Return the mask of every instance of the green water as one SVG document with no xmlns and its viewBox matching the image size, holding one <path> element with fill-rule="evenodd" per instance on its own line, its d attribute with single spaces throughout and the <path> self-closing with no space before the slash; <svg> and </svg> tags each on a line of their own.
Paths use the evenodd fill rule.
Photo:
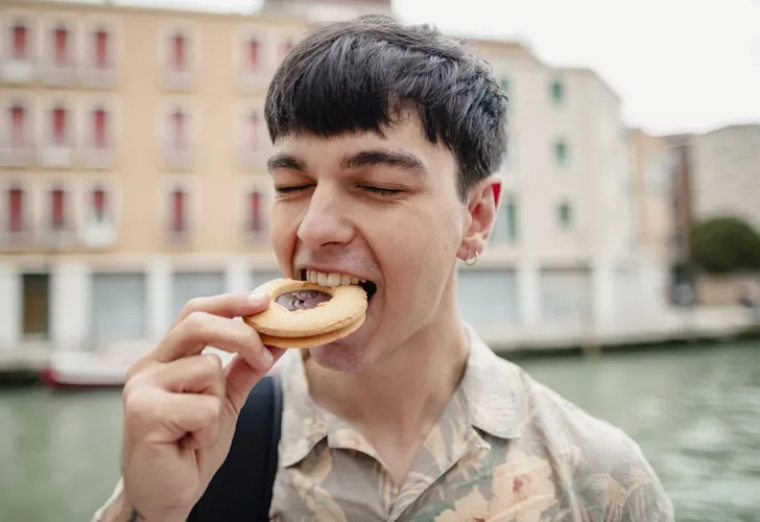
<svg viewBox="0 0 760 522">
<path fill-rule="evenodd" d="M 664 483 L 677 509 L 677 520 L 685 522 L 760 521 L 760 344 L 745 343 L 621 354 L 606 354 L 597 359 L 566 357 L 519 361 L 532 375 L 597 416 L 618 425 L 637 440 Z M 96 508 L 108 497 L 118 477 L 121 430 L 121 399 L 119 391 L 62 393 L 40 388 L 0 390 L 0 522 L 87 522 Z"/>
</svg>

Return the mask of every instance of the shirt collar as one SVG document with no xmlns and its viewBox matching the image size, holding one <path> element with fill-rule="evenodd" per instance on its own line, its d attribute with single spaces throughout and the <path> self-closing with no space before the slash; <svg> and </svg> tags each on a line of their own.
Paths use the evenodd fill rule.
<svg viewBox="0 0 760 522">
<path fill-rule="evenodd" d="M 467 421 L 470 425 L 495 437 L 507 439 L 518 438 L 525 413 L 522 372 L 517 366 L 498 357 L 478 336 L 472 327 L 465 325 L 470 345 L 467 368 L 456 394 L 463 405 Z M 304 459 L 316 444 L 327 437 L 330 445 L 342 439 L 339 433 L 345 433 L 347 427 L 344 422 L 315 404 L 309 394 L 301 350 L 290 350 L 281 360 L 281 380 L 284 389 L 282 431 L 280 443 L 280 458 L 283 466 L 291 466 Z M 367 445 L 365 440 L 355 442 L 362 447 Z M 366 447 L 367 453 L 374 454 L 372 447 Z"/>
</svg>

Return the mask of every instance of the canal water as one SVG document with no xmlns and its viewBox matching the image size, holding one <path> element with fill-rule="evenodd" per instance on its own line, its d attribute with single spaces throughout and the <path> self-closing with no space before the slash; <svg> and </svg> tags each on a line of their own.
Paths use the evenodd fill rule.
<svg viewBox="0 0 760 522">
<path fill-rule="evenodd" d="M 664 483 L 676 507 L 678 522 L 760 522 L 760 343 L 750 342 L 628 353 L 608 354 L 592 359 L 568 356 L 517 361 L 532 375 L 598 417 L 618 425 L 637 440 Z M 94 510 L 107 498 L 118 478 L 121 431 L 121 399 L 118 391 L 63 393 L 40 388 L 0 389 L 0 522 L 88 522 Z"/>
</svg>

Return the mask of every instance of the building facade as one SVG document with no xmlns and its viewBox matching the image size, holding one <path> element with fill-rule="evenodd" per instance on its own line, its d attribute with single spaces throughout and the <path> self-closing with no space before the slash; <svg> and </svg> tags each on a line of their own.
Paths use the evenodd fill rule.
<svg viewBox="0 0 760 522">
<path fill-rule="evenodd" d="M 150 341 L 162 337 L 185 302 L 195 296 L 250 289 L 280 273 L 267 236 L 272 190 L 265 163 L 271 149 L 262 113 L 265 91 L 276 66 L 315 18 L 344 18 L 363 11 L 389 12 L 389 2 L 349 1 L 324 2 L 313 18 L 296 15 L 283 0 L 266 3 L 263 11 L 246 15 L 40 1 L 3 3 L 0 12 L 0 349 L 20 349 L 37 343 L 55 348 L 97 350 L 119 341 Z M 460 270 L 459 289 L 463 313 L 486 337 L 556 327 L 583 330 L 616 321 L 630 321 L 645 308 L 655 313 L 663 304 L 661 267 L 639 247 L 627 132 L 621 121 L 619 98 L 592 71 L 550 68 L 518 42 L 471 41 L 474 51 L 491 62 L 511 100 L 509 153 L 501 171 L 506 183 L 492 243 L 477 266 Z"/>
<path fill-rule="evenodd" d="M 751 224 L 756 230 L 760 231 L 760 124 L 748 124 L 728 126 L 695 136 L 693 140 L 693 196 L 694 212 L 697 219 L 702 220 L 718 216 L 737 216 Z"/>
<path fill-rule="evenodd" d="M 675 186 L 673 182 L 674 165 L 671 150 L 665 140 L 647 133 L 640 129 L 631 129 L 629 133 L 631 180 L 635 208 L 637 243 L 651 257 L 665 264 L 672 264 L 676 256 L 675 239 L 676 232 L 673 194 Z"/>
<path fill-rule="evenodd" d="M 760 232 L 760 179 L 757 174 L 760 170 L 760 125 L 756 124 L 726 126 L 703 134 L 676 135 L 663 137 L 670 151 L 673 180 L 673 211 L 675 230 L 675 260 L 682 262 L 690 260 L 689 234 L 692 224 L 716 217 L 734 216 L 742 219 Z M 712 277 L 705 275 L 698 276 L 686 270 L 681 269 L 674 272 L 674 285 L 691 288 L 686 292 L 699 304 L 726 306 L 737 302 L 745 287 L 755 284 L 756 276 L 745 274 L 732 277 Z"/>
</svg>

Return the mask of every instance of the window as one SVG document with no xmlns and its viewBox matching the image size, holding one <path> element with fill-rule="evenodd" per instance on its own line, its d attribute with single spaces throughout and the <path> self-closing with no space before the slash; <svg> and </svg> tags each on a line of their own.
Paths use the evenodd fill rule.
<svg viewBox="0 0 760 522">
<path fill-rule="evenodd" d="M 187 210 L 187 195 L 185 191 L 180 188 L 176 188 L 171 193 L 171 197 L 170 206 L 171 210 L 170 219 L 170 228 L 171 232 L 178 234 L 186 232 L 188 228 L 187 218 L 186 214 Z"/>
<path fill-rule="evenodd" d="M 171 147 L 175 150 L 184 150 L 187 145 L 187 116 L 181 108 L 177 108 L 170 116 L 170 127 L 172 135 L 171 140 Z"/>
<path fill-rule="evenodd" d="M 105 176 L 86 183 L 77 194 L 79 198 L 77 209 L 81 208 L 81 222 L 76 232 L 83 244 L 89 247 L 100 248 L 112 246 L 117 241 L 119 234 L 117 223 L 118 185 L 112 180 L 107 180 Z M 167 231 L 170 223 L 168 211 L 159 226 L 161 232 Z M 70 228 L 72 224 L 73 208 L 70 203 L 68 207 L 67 222 Z M 162 191 L 162 203 L 168 203 L 169 192 Z M 168 205 L 162 204 L 162 209 L 168 209 Z"/>
<path fill-rule="evenodd" d="M 178 32 L 172 37 L 171 44 L 171 57 L 170 68 L 175 72 L 184 72 L 187 68 L 187 55 L 186 57 L 187 49 L 187 42 L 186 38 L 182 33 Z"/>
<path fill-rule="evenodd" d="M 57 66 L 64 66 L 68 64 L 69 46 L 70 37 L 69 32 L 64 26 L 58 25 L 53 31 L 53 63 Z"/>
<path fill-rule="evenodd" d="M 15 187 L 9 189 L 7 192 L 8 206 L 8 231 L 12 233 L 17 233 L 22 231 L 25 229 L 24 218 L 24 191 L 20 188 Z"/>
<path fill-rule="evenodd" d="M 98 149 L 102 149 L 108 147 L 108 139 L 107 132 L 108 116 L 106 111 L 103 107 L 98 107 L 92 111 L 92 116 L 93 146 Z"/>
<path fill-rule="evenodd" d="M 568 157 L 568 147 L 564 140 L 560 139 L 555 142 L 554 147 L 554 153 L 555 161 L 558 166 L 563 166 L 567 163 Z"/>
<path fill-rule="evenodd" d="M 261 51 L 261 46 L 258 40 L 254 38 L 249 41 L 248 44 L 247 54 L 248 58 L 247 62 L 249 71 L 254 72 L 260 69 Z"/>
<path fill-rule="evenodd" d="M 64 190 L 60 188 L 55 188 L 50 193 L 50 203 L 51 207 L 50 216 L 50 228 L 53 230 L 61 230 L 65 228 L 65 209 L 66 199 Z"/>
<path fill-rule="evenodd" d="M 105 69 L 109 67 L 109 51 L 110 41 L 108 32 L 104 28 L 99 28 L 94 32 L 93 39 L 93 64 L 96 69 Z"/>
<path fill-rule="evenodd" d="M 554 80 L 551 84 L 550 91 L 551 99 L 555 106 L 560 107 L 564 102 L 564 96 L 565 96 L 563 83 L 559 80 Z"/>
<path fill-rule="evenodd" d="M 509 89 L 510 85 L 509 81 L 506 77 L 502 77 L 500 80 L 500 85 L 502 90 L 505 94 L 509 94 Z"/>
<path fill-rule="evenodd" d="M 252 151 L 259 151 L 261 148 L 261 133 L 262 135 L 261 117 L 258 111 L 255 110 L 251 112 L 249 123 L 250 135 L 250 139 L 249 143 Z"/>
<path fill-rule="evenodd" d="M 259 190 L 254 190 L 248 194 L 248 216 L 247 225 L 248 231 L 257 234 L 265 232 L 266 225 L 264 215 L 263 195 Z"/>
<path fill-rule="evenodd" d="M 507 225 L 507 236 L 510 241 L 517 241 L 518 235 L 517 210 L 517 205 L 513 197 L 509 197 L 506 202 L 506 208 L 505 206 Z"/>
<path fill-rule="evenodd" d="M 67 142 L 68 111 L 61 106 L 55 106 L 51 112 L 51 141 L 54 146 L 65 146 Z"/>
<path fill-rule="evenodd" d="M 503 201 L 497 213 L 493 231 L 493 237 L 496 242 L 516 242 L 518 238 L 518 214 L 517 205 L 514 196 L 505 196 Z"/>
<path fill-rule="evenodd" d="M 558 208 L 558 215 L 561 226 L 563 229 L 567 229 L 571 227 L 573 218 L 572 213 L 572 208 L 568 202 L 561 202 Z"/>
<path fill-rule="evenodd" d="M 10 127 L 11 131 L 10 136 L 10 143 L 12 148 L 20 148 L 26 146 L 26 134 L 25 129 L 26 125 L 27 115 L 25 108 L 19 104 L 15 104 L 9 108 L 10 116 Z"/>
<path fill-rule="evenodd" d="M 12 58 L 15 60 L 27 60 L 29 57 L 29 47 L 28 29 L 22 22 L 17 22 L 12 28 Z"/>
<path fill-rule="evenodd" d="M 107 195 L 105 190 L 101 187 L 97 187 L 92 190 L 90 194 L 91 212 L 92 220 L 97 223 L 102 223 L 106 221 Z"/>
</svg>

